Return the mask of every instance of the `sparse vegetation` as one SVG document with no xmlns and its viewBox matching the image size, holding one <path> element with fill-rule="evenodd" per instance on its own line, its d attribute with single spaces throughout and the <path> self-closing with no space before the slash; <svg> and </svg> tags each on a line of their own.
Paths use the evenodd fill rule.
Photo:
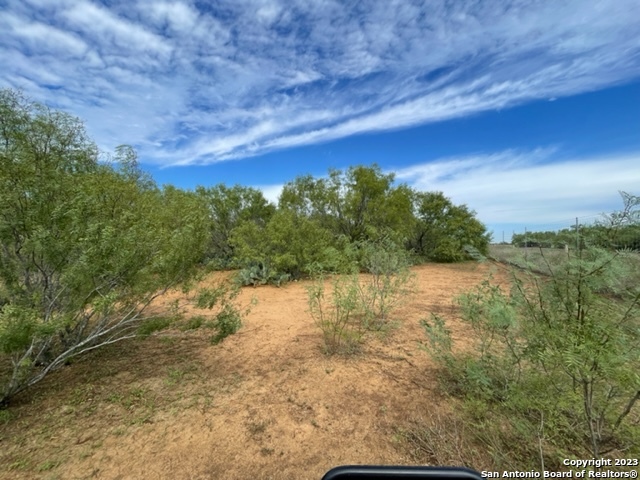
<svg viewBox="0 0 640 480">
<path fill-rule="evenodd" d="M 370 242 L 363 242 L 358 245 L 360 261 L 364 266 L 366 274 L 361 275 L 356 272 L 350 275 L 337 277 L 332 282 L 331 299 L 325 297 L 325 279 L 323 275 L 319 276 L 314 284 L 308 288 L 309 307 L 310 313 L 316 324 L 322 331 L 327 353 L 351 353 L 356 352 L 367 331 L 381 331 L 389 326 L 390 314 L 400 301 L 406 298 L 411 290 L 410 285 L 411 277 L 405 253 L 391 243 L 385 242 L 377 244 Z"/>
<path fill-rule="evenodd" d="M 368 330 L 380 331 L 388 327 L 391 313 L 401 301 L 406 301 L 408 296 L 411 292 L 412 275 L 409 269 L 409 259 L 407 254 L 388 240 L 384 240 L 376 244 L 370 243 L 361 244 L 362 256 L 362 262 L 366 275 L 365 280 L 358 282 L 359 297 L 360 305 L 363 311 L 364 327 Z"/>
<path fill-rule="evenodd" d="M 326 299 L 325 294 L 324 279 L 320 278 L 316 283 L 308 289 L 310 313 L 317 326 L 321 329 L 327 353 L 353 353 L 357 351 L 363 338 L 364 332 L 362 312 L 358 296 L 359 290 L 358 277 L 354 276 L 338 278 L 332 282 L 331 299 Z"/>
<path fill-rule="evenodd" d="M 593 246 L 570 254 L 562 263 L 551 263 L 541 250 L 540 257 L 545 264 L 548 275 L 541 277 L 529 271 L 514 271 L 511 292 L 506 293 L 497 285 L 489 281 L 458 298 L 461 317 L 473 329 L 476 342 L 472 350 L 461 352 L 455 351 L 445 321 L 436 314 L 423 322 L 428 339 L 427 349 L 441 365 L 443 385 L 449 393 L 463 399 L 467 421 L 474 426 L 473 434 L 477 442 L 493 451 L 495 468 L 546 469 L 562 469 L 561 459 L 569 455 L 598 457 L 607 452 L 621 452 L 637 457 L 640 434 L 636 405 L 640 397 L 640 292 L 637 283 L 631 285 L 624 279 L 637 273 L 637 266 L 619 253 Z"/>
<path fill-rule="evenodd" d="M 480 469 L 485 462 L 478 446 L 474 442 L 474 426 L 467 423 L 461 415 L 432 413 L 426 418 L 421 418 L 405 429 L 399 432 L 402 439 L 408 445 L 410 454 L 417 462 L 422 463 L 426 460 L 433 465 L 439 465 L 462 466 L 474 469 Z"/>
</svg>

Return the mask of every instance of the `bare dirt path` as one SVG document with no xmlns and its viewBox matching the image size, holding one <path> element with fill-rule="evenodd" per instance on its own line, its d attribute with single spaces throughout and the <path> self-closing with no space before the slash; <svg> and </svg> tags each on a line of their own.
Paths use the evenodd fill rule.
<svg viewBox="0 0 640 480">
<path fill-rule="evenodd" d="M 240 296 L 246 302 L 254 295 L 258 300 L 241 331 L 214 347 L 207 341 L 206 332 L 181 333 L 170 339 L 155 338 L 123 344 L 89 356 L 53 375 L 10 411 L 13 418 L 0 429 L 0 478 L 91 479 L 319 479 L 331 467 L 343 464 L 411 464 L 411 460 L 402 446 L 398 433 L 410 420 L 442 407 L 443 398 L 438 394 L 431 361 L 418 345 L 425 337 L 418 321 L 433 312 L 446 316 L 457 340 L 464 343 L 469 331 L 455 319 L 452 297 L 484 280 L 496 268 L 489 264 L 468 263 L 453 265 L 428 265 L 416 267 L 416 293 L 393 314 L 400 325 L 386 337 L 368 339 L 361 354 L 348 357 L 324 355 L 321 335 L 308 313 L 306 281 L 280 287 L 245 288 Z M 498 270 L 497 278 L 505 280 Z"/>
</svg>

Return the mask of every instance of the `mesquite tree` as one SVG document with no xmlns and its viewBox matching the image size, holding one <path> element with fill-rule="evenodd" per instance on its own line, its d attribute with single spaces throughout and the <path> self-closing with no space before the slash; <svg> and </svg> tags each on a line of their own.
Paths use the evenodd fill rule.
<svg viewBox="0 0 640 480">
<path fill-rule="evenodd" d="M 194 194 L 169 187 L 161 189 L 137 168 L 134 151 L 127 147 L 117 149 L 115 167 L 98 160 L 98 149 L 87 137 L 80 121 L 68 115 L 29 101 L 13 90 L 1 90 L 0 98 L 0 404 L 5 404 L 12 396 L 34 384 L 78 354 L 136 335 L 141 323 L 149 318 L 146 308 L 153 299 L 168 289 L 192 277 L 206 247 L 208 230 L 206 205 Z"/>
</svg>

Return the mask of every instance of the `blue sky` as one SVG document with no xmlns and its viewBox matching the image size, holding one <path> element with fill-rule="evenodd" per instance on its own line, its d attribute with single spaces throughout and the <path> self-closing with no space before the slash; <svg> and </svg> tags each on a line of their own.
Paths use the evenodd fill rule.
<svg viewBox="0 0 640 480">
<path fill-rule="evenodd" d="M 500 241 L 505 232 L 566 227 L 577 215 L 587 221 L 621 206 L 618 189 L 640 195 L 640 4 L 637 0 L 569 1 L 349 1 L 241 0 L 208 2 L 176 1 L 0 0 L 0 87 L 20 88 L 32 98 L 80 117 L 101 149 L 107 153 L 121 143 L 135 146 L 143 165 L 160 184 L 171 183 L 184 188 L 222 183 L 259 187 L 275 202 L 282 184 L 301 174 L 325 175 L 328 169 L 375 163 L 417 189 L 443 192 L 455 202 L 469 205 Z"/>
</svg>

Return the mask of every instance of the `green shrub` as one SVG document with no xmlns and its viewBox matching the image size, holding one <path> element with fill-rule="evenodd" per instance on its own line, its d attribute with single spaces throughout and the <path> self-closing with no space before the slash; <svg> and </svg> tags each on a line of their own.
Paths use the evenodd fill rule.
<svg viewBox="0 0 640 480">
<path fill-rule="evenodd" d="M 202 289 L 199 290 L 196 296 L 196 306 L 199 308 L 216 309 L 216 313 L 212 320 L 206 322 L 202 321 L 201 323 L 216 329 L 217 333 L 212 337 L 211 342 L 214 344 L 218 344 L 231 334 L 235 333 L 241 328 L 243 318 L 249 313 L 254 302 L 243 310 L 235 301 L 240 293 L 239 287 L 230 287 L 228 284 L 221 281 L 215 287 Z"/>
<path fill-rule="evenodd" d="M 390 314 L 411 291 L 413 276 L 410 272 L 408 254 L 391 241 L 383 240 L 377 243 L 366 242 L 361 245 L 362 255 L 361 262 L 366 274 L 364 281 L 359 281 L 359 298 L 364 316 L 365 327 L 370 330 L 381 330 L 388 326 Z"/>
<path fill-rule="evenodd" d="M 223 341 L 227 337 L 237 332 L 242 327 L 242 317 L 239 311 L 227 304 L 218 315 L 217 315 L 213 324 L 217 331 L 217 332 L 211 339 L 212 344 L 217 344 Z"/>
<path fill-rule="evenodd" d="M 252 222 L 241 223 L 231 234 L 231 243 L 235 251 L 237 263 L 242 266 L 239 283 L 246 285 L 257 285 L 267 283 L 279 284 L 309 274 L 313 265 L 325 263 L 325 253 L 330 253 L 331 235 L 316 222 L 291 211 L 277 211 L 265 226 L 261 227 Z"/>
<path fill-rule="evenodd" d="M 207 247 L 207 207 L 195 194 L 167 186 L 160 188 L 138 167 L 135 151 L 127 146 L 117 146 L 113 165 L 99 161 L 98 148 L 87 136 L 81 122 L 73 117 L 26 100 L 19 93 L 0 89 L 0 245 L 0 346 L 3 352 L 0 356 L 0 404 L 6 404 L 13 396 L 38 382 L 51 372 L 63 366 L 73 357 L 93 349 L 151 331 L 162 326 L 159 319 L 149 319 L 146 308 L 157 296 L 193 277 Z"/>
<path fill-rule="evenodd" d="M 196 315 L 198 316 L 191 317 L 179 328 L 183 331 L 196 330 L 200 328 L 207 323 L 206 317 L 200 315 Z"/>
<path fill-rule="evenodd" d="M 552 275 L 547 278 L 522 273 L 514 274 L 511 292 L 506 293 L 488 281 L 457 299 L 462 319 L 472 327 L 475 342 L 472 350 L 465 353 L 455 353 L 444 320 L 433 315 L 430 321 L 423 321 L 428 340 L 426 347 L 443 368 L 443 383 L 450 393 L 457 395 L 469 402 L 482 402 L 495 412 L 502 434 L 508 437 L 501 445 L 501 462 L 511 455 L 519 461 L 532 454 L 548 466 L 569 455 L 598 457 L 609 449 L 627 449 L 638 454 L 638 413 L 633 410 L 640 396 L 640 287 L 631 287 L 620 280 L 630 266 L 620 256 L 593 248 L 557 266 L 549 266 Z M 526 445 L 517 452 L 510 446 L 523 441 Z"/>
<path fill-rule="evenodd" d="M 316 278 L 316 283 L 308 289 L 310 311 L 313 318 L 323 333 L 326 348 L 329 353 L 350 352 L 357 350 L 367 330 L 379 331 L 388 327 L 390 319 L 389 314 L 411 290 L 409 284 L 412 278 L 405 253 L 393 244 L 384 242 L 375 243 L 367 241 L 358 243 L 358 254 L 362 265 L 368 273 L 362 275 L 357 272 L 333 280 L 331 298 L 325 299 L 324 279 L 322 275 Z"/>
<path fill-rule="evenodd" d="M 143 337 L 147 337 L 154 333 L 165 329 L 171 325 L 174 321 L 174 319 L 170 317 L 158 317 L 147 319 L 141 323 L 137 330 L 138 336 Z"/>
<path fill-rule="evenodd" d="M 308 288 L 308 298 L 311 315 L 318 327 L 322 330 L 324 342 L 327 353 L 331 354 L 338 353 L 353 353 L 358 350 L 364 335 L 362 310 L 359 300 L 359 288 L 357 275 L 347 277 L 340 277 L 332 282 L 331 300 L 325 298 L 324 278 L 317 279 L 315 284 Z"/>
</svg>

